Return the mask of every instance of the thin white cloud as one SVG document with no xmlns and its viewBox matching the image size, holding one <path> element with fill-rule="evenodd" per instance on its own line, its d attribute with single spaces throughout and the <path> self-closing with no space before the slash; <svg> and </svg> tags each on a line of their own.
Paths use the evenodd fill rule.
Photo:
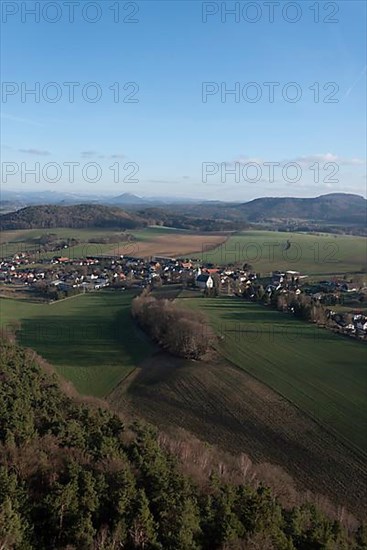
<svg viewBox="0 0 367 550">
<path fill-rule="evenodd" d="M 99 155 L 99 153 L 95 151 L 84 151 L 80 153 L 83 158 L 88 158 L 95 157 Z"/>
<path fill-rule="evenodd" d="M 296 158 L 284 161 L 284 163 L 289 162 L 295 162 L 302 165 L 308 165 L 316 162 L 321 163 L 326 163 L 331 162 L 335 163 L 339 165 L 348 166 L 361 166 L 365 164 L 365 159 L 340 157 L 337 155 L 330 153 L 323 154 L 317 154 L 305 156 L 296 157 Z"/>
<path fill-rule="evenodd" d="M 50 152 L 48 151 L 36 149 L 20 149 L 18 150 L 20 153 L 33 155 L 40 156 L 46 156 L 50 155 Z"/>
<path fill-rule="evenodd" d="M 256 157 L 250 157 L 242 156 L 238 158 L 233 162 L 237 162 L 241 164 L 246 164 L 251 163 L 258 164 L 262 164 L 267 161 L 264 160 L 264 159 Z"/>
<path fill-rule="evenodd" d="M 123 159 L 127 157 L 124 154 L 118 153 L 107 155 L 102 154 L 96 151 L 91 150 L 89 151 L 84 151 L 80 153 L 82 158 L 96 158 L 105 159 L 103 158 L 110 159 Z"/>
<path fill-rule="evenodd" d="M 2 112 L 0 116 L 1 116 L 2 119 L 7 120 L 14 122 L 25 124 L 33 125 L 34 126 L 43 127 L 44 125 L 36 121 L 26 118 L 24 118 L 16 116 Z"/>
<path fill-rule="evenodd" d="M 341 157 L 329 152 L 330 153 L 325 153 L 306 155 L 293 158 L 279 160 L 273 159 L 267 159 L 256 157 L 251 157 L 241 156 L 234 160 L 226 164 L 233 166 L 236 162 L 243 164 L 252 163 L 262 165 L 265 163 L 274 162 L 279 162 L 280 165 L 284 165 L 288 163 L 296 163 L 303 166 L 307 166 L 316 162 L 323 163 L 333 162 L 341 166 L 364 166 L 367 160 L 355 157 L 353 158 Z"/>
</svg>

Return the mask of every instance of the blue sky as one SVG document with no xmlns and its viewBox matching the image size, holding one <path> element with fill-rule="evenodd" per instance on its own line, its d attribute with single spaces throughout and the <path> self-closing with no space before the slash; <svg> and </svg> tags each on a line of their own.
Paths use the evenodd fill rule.
<svg viewBox="0 0 367 550">
<path fill-rule="evenodd" d="M 365 138 L 366 128 L 365 88 L 366 70 L 365 2 L 295 2 L 285 10 L 286 2 L 276 2 L 272 23 L 266 2 L 256 2 L 257 8 L 246 2 L 155 1 L 129 2 L 107 0 L 75 3 L 74 22 L 70 22 L 69 7 L 59 0 L 59 9 L 50 6 L 45 14 L 40 7 L 39 22 L 24 9 L 37 10 L 37 2 L 3 2 L 2 45 L 2 185 L 7 190 L 53 190 L 77 193 L 162 195 L 231 200 L 247 200 L 260 196 L 310 196 L 339 191 L 366 194 Z M 65 82 L 77 82 L 73 104 L 69 99 L 69 89 Z M 34 88 L 39 83 L 39 98 L 25 93 L 26 89 Z M 268 81 L 278 83 L 274 88 L 274 100 L 270 102 Z M 277 163 L 271 179 L 268 162 Z M 239 9 L 236 19 L 224 10 Z M 203 89 L 213 90 L 203 102 Z M 315 22 L 315 4 L 319 10 L 319 22 Z M 97 92 L 101 95 L 99 101 L 90 102 Z M 116 15 L 117 3 L 120 10 L 119 21 L 114 21 Z M 70 164 L 75 162 L 73 178 L 70 174 Z M 84 4 L 93 4 L 83 13 Z M 61 100 L 52 102 L 57 92 Z M 237 89 L 237 95 L 224 92 Z M 35 169 L 37 176 L 26 172 Z"/>
</svg>

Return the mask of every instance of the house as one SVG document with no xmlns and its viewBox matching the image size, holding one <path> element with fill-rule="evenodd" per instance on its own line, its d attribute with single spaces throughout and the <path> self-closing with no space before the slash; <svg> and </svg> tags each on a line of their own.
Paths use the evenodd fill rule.
<svg viewBox="0 0 367 550">
<path fill-rule="evenodd" d="M 286 276 L 287 280 L 294 280 L 300 276 L 300 272 L 298 271 L 291 270 L 287 270 L 286 272 Z"/>
<path fill-rule="evenodd" d="M 109 285 L 109 281 L 107 279 L 103 278 L 97 278 L 94 283 L 94 287 L 97 291 L 98 290 Z"/>
<path fill-rule="evenodd" d="M 149 264 L 151 270 L 153 271 L 160 270 L 161 268 L 161 264 L 157 261 L 151 261 Z"/>
<path fill-rule="evenodd" d="M 283 278 L 285 277 L 285 273 L 278 270 L 277 271 L 273 271 L 271 275 L 274 278 Z"/>
<path fill-rule="evenodd" d="M 356 323 L 356 328 L 357 330 L 366 332 L 367 330 L 367 321 L 361 321 Z"/>
<path fill-rule="evenodd" d="M 271 279 L 273 284 L 277 285 L 283 282 L 286 276 L 284 272 L 277 271 L 273 271 L 271 275 Z"/>
<path fill-rule="evenodd" d="M 277 287 L 274 285 L 269 284 L 269 285 L 266 286 L 265 291 L 269 294 L 270 294 L 276 290 L 277 290 Z"/>
<path fill-rule="evenodd" d="M 215 274 L 219 272 L 220 270 L 217 268 L 207 268 L 206 271 L 209 275 Z"/>
<path fill-rule="evenodd" d="M 214 281 L 210 274 L 202 273 L 196 277 L 195 283 L 198 288 L 203 289 L 205 290 L 206 288 L 210 289 L 214 287 Z"/>
<path fill-rule="evenodd" d="M 357 290 L 357 286 L 351 283 L 343 283 L 341 286 L 341 290 L 344 292 L 356 292 Z"/>
</svg>

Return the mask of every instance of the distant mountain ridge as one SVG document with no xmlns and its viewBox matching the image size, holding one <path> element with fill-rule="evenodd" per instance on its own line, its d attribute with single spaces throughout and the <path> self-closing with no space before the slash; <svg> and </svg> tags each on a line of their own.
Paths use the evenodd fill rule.
<svg viewBox="0 0 367 550">
<path fill-rule="evenodd" d="M 215 201 L 207 201 L 194 204 L 168 205 L 159 208 L 149 207 L 135 211 L 145 217 L 162 217 L 167 225 L 170 219 L 178 217 L 210 219 L 217 223 L 221 221 L 234 224 L 232 229 L 236 229 L 235 224 L 240 224 L 244 227 L 253 224 L 260 224 L 277 227 L 290 224 L 294 226 L 311 227 L 327 227 L 332 225 L 339 226 L 365 228 L 367 220 L 367 200 L 358 195 L 339 193 L 335 193 L 312 198 L 272 197 L 259 198 L 245 203 L 231 203 Z"/>
<path fill-rule="evenodd" d="M 140 196 L 133 193 L 126 192 L 116 196 L 101 195 L 73 193 L 53 191 L 15 191 L 1 190 L 0 195 L 0 208 L 6 209 L 11 205 L 13 211 L 27 206 L 51 204 L 58 205 L 93 204 L 102 204 L 108 206 L 116 205 L 117 206 L 133 206 L 131 207 L 162 205 L 184 203 L 193 203 L 202 202 L 194 199 L 188 199 L 177 197 L 150 197 Z"/>
<path fill-rule="evenodd" d="M 69 205 L 44 205 L 30 206 L 0 215 L 0 228 L 5 229 L 20 229 L 65 227 L 134 228 L 155 224 L 192 229 L 200 228 L 206 231 L 243 229 L 254 223 L 277 225 L 289 222 L 312 224 L 335 224 L 365 227 L 367 219 L 367 200 L 358 195 L 338 193 L 334 193 L 313 198 L 271 197 L 260 198 L 244 203 L 229 203 L 217 201 L 207 201 L 194 203 L 170 204 L 161 205 L 146 204 L 145 199 L 141 204 L 135 195 L 125 194 L 116 198 L 125 204 L 109 206 L 94 203 Z"/>
<path fill-rule="evenodd" d="M 120 195 L 112 198 L 108 200 L 109 205 L 110 204 L 123 205 L 136 205 L 145 204 L 150 201 L 134 194 L 128 193 L 124 193 Z"/>
</svg>

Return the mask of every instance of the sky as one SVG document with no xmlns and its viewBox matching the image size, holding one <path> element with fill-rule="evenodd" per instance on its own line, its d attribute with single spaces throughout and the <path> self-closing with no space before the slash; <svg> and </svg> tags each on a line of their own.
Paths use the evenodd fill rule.
<svg viewBox="0 0 367 550">
<path fill-rule="evenodd" d="M 366 28 L 366 5 L 365 1 L 313 2 L 250 2 L 152 1 L 132 2 L 120 0 L 27 2 L 2 0 L 1 180 L 3 189 L 11 191 L 64 191 L 69 193 L 118 195 L 127 192 L 143 196 L 168 196 L 241 201 L 263 196 L 317 196 L 324 193 L 345 192 L 366 195 Z"/>
</svg>

